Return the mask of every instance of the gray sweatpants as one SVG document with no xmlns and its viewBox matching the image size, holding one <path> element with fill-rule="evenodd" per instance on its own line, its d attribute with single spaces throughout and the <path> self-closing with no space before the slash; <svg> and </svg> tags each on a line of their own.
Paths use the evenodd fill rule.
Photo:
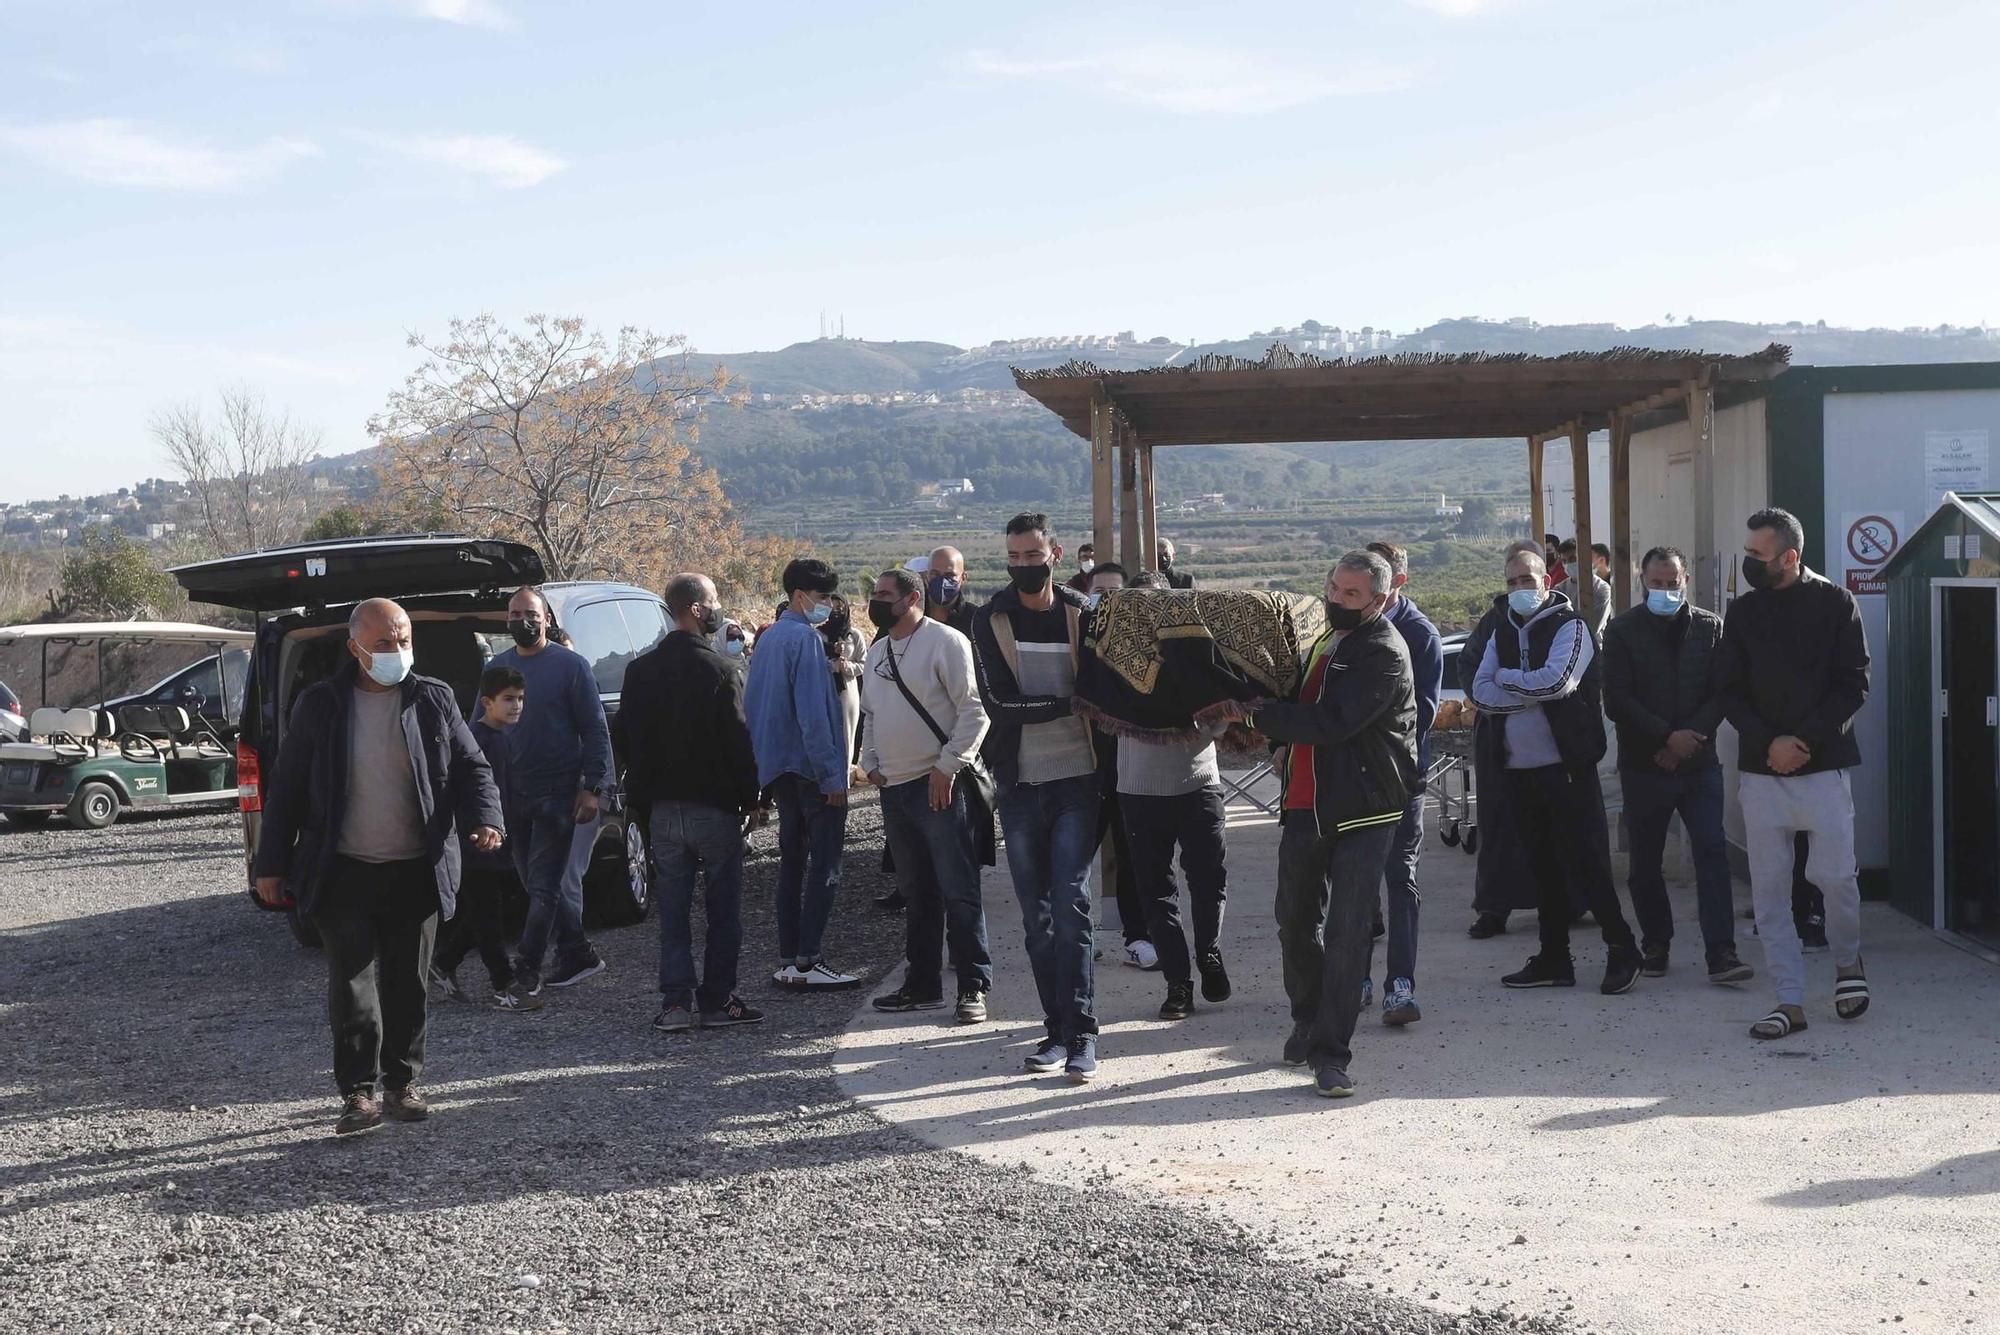
<svg viewBox="0 0 2000 1335">
<path fill-rule="evenodd" d="M 1790 777 L 1743 774 L 1739 789 L 1756 924 L 1779 1005 L 1802 1005 L 1804 982 L 1803 950 L 1792 914 L 1794 835 L 1802 830 L 1811 836 L 1806 876 L 1824 893 L 1827 938 L 1837 967 L 1847 968 L 1860 959 L 1860 900 L 1854 844 L 1854 814 L 1850 782 L 1845 770 Z"/>
</svg>

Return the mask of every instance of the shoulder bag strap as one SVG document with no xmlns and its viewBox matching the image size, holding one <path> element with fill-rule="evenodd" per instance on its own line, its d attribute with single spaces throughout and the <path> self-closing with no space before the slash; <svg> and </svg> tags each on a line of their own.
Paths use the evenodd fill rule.
<svg viewBox="0 0 2000 1335">
<path fill-rule="evenodd" d="M 892 641 L 885 638 L 884 649 L 893 680 L 907 702 L 934 735 L 941 746 L 949 744 L 949 734 L 943 730 L 910 689 L 901 675 Z"/>
</svg>

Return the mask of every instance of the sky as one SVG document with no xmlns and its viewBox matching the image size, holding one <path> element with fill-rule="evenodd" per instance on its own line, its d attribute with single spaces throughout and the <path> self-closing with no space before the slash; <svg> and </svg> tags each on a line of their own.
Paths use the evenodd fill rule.
<svg viewBox="0 0 2000 1335">
<path fill-rule="evenodd" d="M 247 0 L 240 3 L 0 0 L 0 501 L 104 490 L 166 471 L 148 424 L 163 408 L 242 385 L 323 433 L 328 454 L 362 448 L 367 420 L 416 361 L 405 340 L 465 315 L 568 314 L 684 335 L 710 353 L 772 348 L 815 336 L 823 309 L 855 336 L 953 341 L 1119 330 L 1203 341 L 1313 319 L 1402 330 L 1461 315 L 1643 324 L 1674 315 L 1885 326 L 2000 323 L 2000 103 L 1991 76 L 2000 5 L 1942 0 L 1319 0 L 1315 3 L 848 4 L 619 0 Z"/>
</svg>

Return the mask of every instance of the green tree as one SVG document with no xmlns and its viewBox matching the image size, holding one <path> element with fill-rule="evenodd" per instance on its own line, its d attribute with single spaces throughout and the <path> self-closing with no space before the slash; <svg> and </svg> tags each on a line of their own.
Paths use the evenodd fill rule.
<svg viewBox="0 0 2000 1335">
<path fill-rule="evenodd" d="M 393 525 L 387 516 L 377 513 L 371 514 L 351 505 L 339 505 L 322 513 L 302 532 L 301 541 L 318 542 L 375 536 L 393 531 Z"/>
<path fill-rule="evenodd" d="M 65 559 L 59 581 L 60 595 L 53 610 L 119 620 L 165 616 L 183 609 L 186 602 L 174 580 L 157 567 L 144 549 L 123 534 L 102 526 L 86 530 L 80 548 Z"/>
<path fill-rule="evenodd" d="M 1492 533 L 1497 528 L 1497 517 L 1494 503 L 1489 499 L 1482 497 L 1474 497 L 1465 501 L 1457 527 L 1458 531 L 1465 534 L 1480 535 Z"/>
</svg>

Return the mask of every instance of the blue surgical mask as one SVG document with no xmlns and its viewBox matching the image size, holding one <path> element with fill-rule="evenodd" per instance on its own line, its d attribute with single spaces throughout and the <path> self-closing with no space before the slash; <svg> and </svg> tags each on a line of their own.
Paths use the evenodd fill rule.
<svg viewBox="0 0 2000 1335">
<path fill-rule="evenodd" d="M 1546 597 L 1546 591 L 1536 588 L 1511 590 L 1507 595 L 1509 608 L 1516 615 L 1525 618 L 1531 616 L 1540 608 Z"/>
<path fill-rule="evenodd" d="M 744 653 L 745 647 L 744 641 L 732 638 L 724 640 L 724 653 L 730 656 L 740 656 Z"/>
<path fill-rule="evenodd" d="M 962 582 L 958 577 L 947 575 L 932 575 L 927 582 L 927 592 L 931 602 L 942 605 L 952 603 L 958 598 L 962 588 Z"/>
<path fill-rule="evenodd" d="M 367 668 L 368 675 L 377 683 L 386 687 L 398 685 L 409 676 L 413 668 L 413 649 L 402 648 L 394 651 L 383 651 L 374 653 Z"/>
<path fill-rule="evenodd" d="M 1647 593 L 1647 607 L 1653 614 L 1664 617 L 1672 616 L 1680 609 L 1685 600 L 1685 591 L 1678 589 L 1649 589 Z"/>
<path fill-rule="evenodd" d="M 822 625 L 831 617 L 832 609 L 831 604 L 810 604 L 804 614 L 806 619 L 811 625 L 816 626 Z"/>
<path fill-rule="evenodd" d="M 1100 591 L 1090 593 L 1087 597 L 1086 601 L 1088 609 L 1095 610 L 1102 604 L 1104 594 Z"/>
</svg>

